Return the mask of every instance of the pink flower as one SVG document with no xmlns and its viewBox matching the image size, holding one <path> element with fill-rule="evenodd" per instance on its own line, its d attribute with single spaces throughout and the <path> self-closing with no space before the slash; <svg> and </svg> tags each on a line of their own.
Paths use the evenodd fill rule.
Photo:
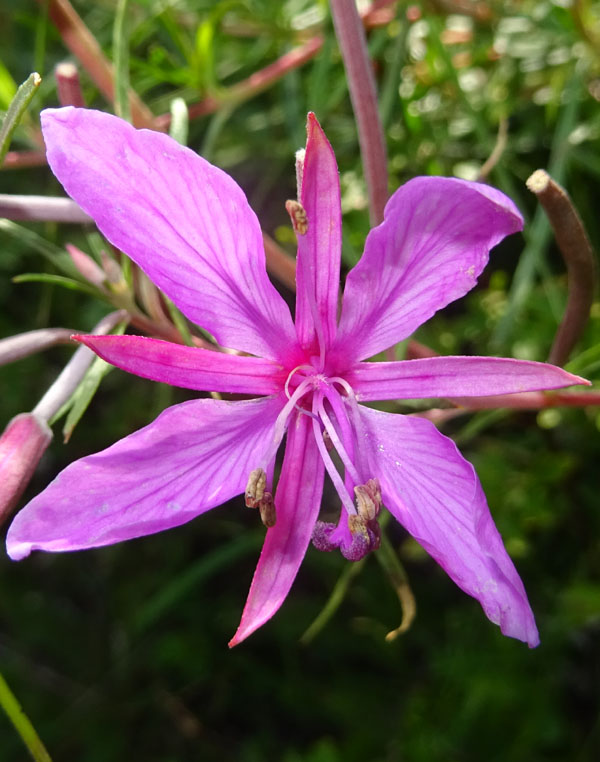
<svg viewBox="0 0 600 762">
<path fill-rule="evenodd" d="M 181 387 L 255 396 L 245 401 L 194 400 L 169 408 L 152 423 L 103 451 L 71 464 L 15 518 L 7 536 L 8 553 L 17 560 L 34 550 L 65 551 L 105 545 L 178 526 L 245 491 L 248 505 L 258 506 L 268 530 L 234 646 L 276 613 L 290 589 L 312 537 L 319 549 L 337 548 L 354 560 L 379 545 L 377 518 L 382 503 L 505 634 L 536 646 L 538 635 L 525 590 L 493 522 L 474 469 L 428 420 L 377 411 L 360 403 L 381 400 L 492 395 L 563 387 L 583 380 L 549 364 L 484 357 L 440 357 L 400 362 L 364 362 L 405 338 L 438 310 L 471 290 L 487 261 L 489 249 L 522 226 L 520 213 L 506 196 L 489 186 L 443 178 L 416 178 L 399 189 L 388 202 L 384 222 L 369 233 L 362 259 L 348 275 L 338 320 L 341 231 L 340 191 L 335 156 L 314 115 L 310 114 L 299 201 L 290 205 L 298 237 L 296 321 L 267 277 L 260 227 L 242 191 L 228 175 L 164 135 L 135 128 L 108 114 L 72 107 L 42 112 L 42 122 L 50 166 L 65 188 L 115 246 L 126 252 L 189 318 L 213 334 L 219 344 L 254 356 L 231 355 L 134 336 L 87 336 L 79 338 L 108 362 L 138 375 Z M 336 525 L 318 521 L 326 471 L 340 496 L 340 517 Z M 273 496 L 274 458 L 285 435 L 286 441 L 280 476 Z M 344 470 L 336 470 L 329 448 L 336 451 Z"/>
</svg>

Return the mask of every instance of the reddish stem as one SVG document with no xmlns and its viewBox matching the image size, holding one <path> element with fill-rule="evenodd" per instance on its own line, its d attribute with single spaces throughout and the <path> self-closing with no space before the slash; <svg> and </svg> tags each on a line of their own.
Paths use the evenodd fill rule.
<svg viewBox="0 0 600 762">
<path fill-rule="evenodd" d="M 48 5 L 49 16 L 59 32 L 66 46 L 80 62 L 99 89 L 110 102 L 114 104 L 114 77 L 112 65 L 104 55 L 97 40 L 71 5 L 68 0 L 49 0 Z M 130 102 L 133 124 L 140 127 L 154 127 L 154 118 L 151 112 L 134 91 L 130 90 Z"/>
<path fill-rule="evenodd" d="M 10 151 L 6 154 L 2 168 L 3 169 L 16 169 L 42 166 L 46 164 L 46 157 L 45 152 L 41 151 L 29 150 L 31 151 Z"/>
<path fill-rule="evenodd" d="M 269 270 L 278 280 L 292 291 L 296 291 L 296 282 L 295 278 L 296 266 L 296 260 L 286 252 L 267 234 L 263 232 L 263 238 L 266 257 L 266 263 Z"/>
<path fill-rule="evenodd" d="M 324 39 L 319 33 L 271 63 L 230 88 L 221 96 L 209 96 L 197 103 L 189 106 L 189 118 L 193 119 L 213 113 L 227 103 L 244 100 L 264 90 L 277 81 L 290 71 L 303 65 L 316 56 L 324 44 Z M 370 28 L 387 24 L 393 19 L 394 15 L 390 8 L 396 4 L 398 0 L 380 0 L 374 3 L 361 15 L 363 26 Z M 171 122 L 171 113 L 165 113 L 155 118 L 156 129 L 167 130 Z"/>
<path fill-rule="evenodd" d="M 570 407 L 579 407 L 595 405 L 600 405 L 600 392 L 595 391 L 585 392 L 540 392 L 523 393 L 472 398 L 454 398 L 450 401 L 459 407 L 463 407 L 472 410 L 478 410 L 502 408 L 533 410 L 565 406 Z"/>
<path fill-rule="evenodd" d="M 359 141 L 368 193 L 371 224 L 376 225 L 382 222 L 385 205 L 388 197 L 388 182 L 386 149 L 383 128 L 379 116 L 375 80 L 369 56 L 364 28 L 355 3 L 347 0 L 331 0 L 331 12 L 347 76 L 350 96 L 357 123 Z"/>
<path fill-rule="evenodd" d="M 280 79 L 288 72 L 302 65 L 315 56 L 323 45 L 323 38 L 319 35 L 310 39 L 305 43 L 285 54 L 272 63 L 254 73 L 247 78 L 227 89 L 222 96 L 209 96 L 198 103 L 189 106 L 189 118 L 191 119 L 213 113 L 227 103 L 244 100 L 249 98 L 261 92 Z M 166 113 L 157 117 L 155 121 L 158 128 L 162 130 L 167 130 L 171 122 L 171 113 Z"/>
</svg>

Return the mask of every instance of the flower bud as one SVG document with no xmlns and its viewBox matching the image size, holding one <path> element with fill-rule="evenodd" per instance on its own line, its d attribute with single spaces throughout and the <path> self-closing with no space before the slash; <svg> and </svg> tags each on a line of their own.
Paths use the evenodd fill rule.
<svg viewBox="0 0 600 762">
<path fill-rule="evenodd" d="M 27 485 L 44 452 L 52 439 L 52 433 L 46 422 L 38 416 L 32 413 L 21 413 L 13 418 L 8 424 L 0 438 L 0 524 L 6 519 Z"/>
</svg>

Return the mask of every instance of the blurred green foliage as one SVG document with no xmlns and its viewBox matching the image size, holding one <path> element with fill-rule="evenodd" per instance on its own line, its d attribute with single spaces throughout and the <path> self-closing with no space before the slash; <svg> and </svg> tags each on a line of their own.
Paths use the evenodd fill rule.
<svg viewBox="0 0 600 762">
<path fill-rule="evenodd" d="M 56 556 L 39 554 L 17 565 L 0 558 L 0 667 L 56 760 L 106 760 L 258 762 L 468 762 L 591 761 L 600 758 L 600 531 L 598 475 L 600 412 L 593 408 L 528 412 L 483 412 L 450 421 L 445 427 L 476 466 L 499 527 L 525 581 L 540 629 L 543 644 L 535 651 L 505 638 L 396 525 L 388 533 L 408 572 L 419 611 L 411 631 L 389 644 L 383 637 L 401 621 L 397 597 L 378 565 L 370 558 L 350 586 L 340 610 L 308 647 L 298 638 L 318 614 L 346 563 L 338 554 L 309 553 L 288 601 L 274 619 L 231 653 L 226 646 L 239 618 L 263 535 L 252 514 L 234 502 L 174 531 L 102 550 Z M 368 32 L 389 152 L 391 190 L 417 173 L 453 174 L 474 180 L 493 148 L 503 119 L 509 128 L 506 147 L 489 179 L 515 199 L 529 222 L 525 232 L 498 246 L 477 290 L 430 321 L 416 337 L 442 353 L 496 354 L 544 360 L 566 301 L 565 271 L 545 220 L 523 182 L 538 167 L 548 168 L 573 196 L 597 250 L 600 243 L 600 3 L 589 0 L 436 1 L 394 6 L 393 20 Z M 209 116 L 189 121 L 189 145 L 233 175 L 244 188 L 265 229 L 294 251 L 283 201 L 294 195 L 293 153 L 304 141 L 305 112 L 315 110 L 336 151 L 343 186 L 345 264 L 358 259 L 369 224 L 357 139 L 342 66 L 325 2 L 310 0 L 130 0 L 130 83 L 156 115 L 168 111 L 174 96 L 192 103 L 208 96 L 223 98 L 224 106 Z M 11 278 L 26 272 L 58 272 L 27 239 L 0 234 L 0 336 L 49 325 L 89 330 L 108 308 L 101 302 L 49 282 L 12 284 Z M 108 375 L 69 444 L 54 441 L 27 494 L 34 495 L 69 461 L 107 445 L 151 420 L 162 408 L 191 395 L 117 372 Z M 0 7 L 0 108 L 5 108 L 17 84 L 37 69 L 44 81 L 12 148 L 34 148 L 38 109 L 57 103 L 52 68 L 69 56 L 41 1 L 5 0 Z M 18 412 L 32 408 L 73 351 L 59 347 L 1 370 L 2 424 Z M 228 88 L 319 32 L 325 44 L 315 58 L 251 99 L 229 101 Z M 77 1 L 74 5 L 111 59 L 116 0 Z M 47 167 L 0 172 L 0 192 L 54 194 L 61 191 Z M 577 371 L 598 379 L 600 306 L 597 302 L 578 352 L 586 350 Z M 87 230 L 52 223 L 29 226 L 59 248 L 68 240 L 92 252 Z M 20 742 L 0 715 L 0 760 L 16 762 L 26 757 Z M 80 71 L 87 104 L 111 110 L 84 71 Z"/>
</svg>

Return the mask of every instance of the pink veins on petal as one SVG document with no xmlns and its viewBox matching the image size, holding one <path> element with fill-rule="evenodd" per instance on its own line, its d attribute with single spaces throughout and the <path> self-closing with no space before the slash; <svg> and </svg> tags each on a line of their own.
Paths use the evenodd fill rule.
<svg viewBox="0 0 600 762">
<path fill-rule="evenodd" d="M 376 411 L 360 403 L 375 400 L 494 395 L 563 387 L 585 381 L 551 365 L 488 357 L 439 357 L 412 361 L 377 363 L 364 361 L 409 336 L 421 323 L 474 286 L 493 245 L 522 227 L 522 217 L 510 199 L 491 187 L 450 178 L 419 177 L 405 184 L 389 198 L 383 223 L 369 233 L 361 260 L 348 274 L 338 321 L 341 238 L 340 189 L 335 154 L 314 115 L 309 113 L 306 151 L 300 162 L 299 200 L 288 204 L 298 239 L 296 322 L 267 276 L 259 222 L 238 185 L 225 173 L 161 133 L 135 129 L 118 118 L 96 111 L 69 107 L 41 113 L 49 164 L 67 192 L 95 221 L 110 243 L 127 253 L 188 318 L 212 333 L 220 344 L 248 354 L 234 355 L 134 336 L 81 336 L 77 338 L 110 363 L 140 376 L 191 389 L 250 395 L 253 399 L 231 402 L 202 399 L 167 408 L 155 421 L 103 451 L 74 462 L 16 516 L 7 536 L 8 555 L 19 560 L 34 550 L 65 551 L 101 546 L 178 526 L 243 492 L 268 528 L 240 625 L 230 645 L 239 643 L 276 613 L 289 591 L 311 540 L 321 550 L 337 549 L 352 561 L 379 547 L 378 515 L 385 506 L 465 592 L 477 599 L 502 632 L 534 646 L 540 641 L 524 587 L 495 527 L 475 471 L 453 444 L 426 420 Z M 336 521 L 319 520 L 325 473 L 340 496 Z M 273 484 L 275 458 L 285 440 L 283 463 L 277 484 Z"/>
</svg>

